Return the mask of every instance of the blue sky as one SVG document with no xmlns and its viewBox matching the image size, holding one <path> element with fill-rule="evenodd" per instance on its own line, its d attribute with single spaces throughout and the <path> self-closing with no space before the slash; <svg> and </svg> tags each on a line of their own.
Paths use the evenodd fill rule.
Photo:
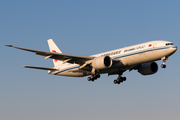
<svg viewBox="0 0 180 120">
<path fill-rule="evenodd" d="M 81 120 L 117 120 L 121 119 L 132 120 L 150 120 L 154 119 L 163 120 L 179 120 L 180 106 L 180 99 L 179 62 L 180 58 L 179 53 L 179 49 L 167 62 L 167 69 L 160 69 L 156 74 L 148 76 L 142 76 L 136 71 L 123 73 L 127 77 L 127 81 L 119 85 L 114 85 L 112 81 L 118 77 L 104 75 L 95 82 L 88 82 L 86 77 L 82 78 L 76 78 L 48 75 L 46 71 L 42 71 L 22 68 L 21 66 L 26 65 L 53 67 L 52 60 L 44 60 L 44 58 L 28 52 L 2 46 L 0 48 L 1 60 L 0 67 L 1 71 L 0 88 L 0 120 L 47 120 L 51 119 L 56 120 L 72 120 L 76 119 Z M 14 1 L 10 0 L 0 0 L 0 37 L 1 35 L 0 45 L 7 44 L 12 44 L 18 46 L 48 51 L 47 39 L 52 38 L 64 53 L 80 55 L 90 55 L 127 46 L 149 41 L 154 40 L 166 40 L 171 41 L 178 46 L 180 46 L 180 7 L 179 9 L 180 1 L 176 0 L 122 0 L 93 0 L 89 1 L 83 0 L 30 0 L 18 0 Z M 158 62 L 160 66 L 161 61 Z"/>
</svg>

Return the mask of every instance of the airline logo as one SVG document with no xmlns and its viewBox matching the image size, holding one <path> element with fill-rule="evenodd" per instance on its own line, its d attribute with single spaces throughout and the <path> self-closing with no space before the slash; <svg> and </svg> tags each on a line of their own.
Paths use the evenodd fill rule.
<svg viewBox="0 0 180 120">
<path fill-rule="evenodd" d="M 152 47 L 152 44 L 149 44 L 149 47 Z"/>
<path fill-rule="evenodd" d="M 52 52 L 57 53 L 55 50 L 52 50 Z M 55 59 L 54 59 L 55 62 L 59 61 Z"/>
</svg>

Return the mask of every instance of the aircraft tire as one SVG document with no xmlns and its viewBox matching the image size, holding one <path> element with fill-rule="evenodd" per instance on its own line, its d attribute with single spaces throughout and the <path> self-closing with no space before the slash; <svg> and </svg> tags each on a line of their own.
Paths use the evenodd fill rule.
<svg viewBox="0 0 180 120">
<path fill-rule="evenodd" d="M 97 74 L 96 77 L 99 78 L 100 78 L 100 74 Z"/>
<path fill-rule="evenodd" d="M 161 68 L 166 68 L 166 66 L 167 65 L 163 64 L 162 63 Z"/>
<path fill-rule="evenodd" d="M 88 81 L 91 81 L 91 77 L 88 77 Z"/>
<path fill-rule="evenodd" d="M 123 81 L 126 81 L 126 77 L 123 77 Z"/>
<path fill-rule="evenodd" d="M 97 79 L 97 75 L 93 75 L 93 79 L 96 80 Z"/>
</svg>

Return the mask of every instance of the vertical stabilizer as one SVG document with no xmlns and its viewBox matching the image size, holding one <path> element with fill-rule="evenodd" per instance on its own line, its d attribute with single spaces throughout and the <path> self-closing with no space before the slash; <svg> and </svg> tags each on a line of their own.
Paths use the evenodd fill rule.
<svg viewBox="0 0 180 120">
<path fill-rule="evenodd" d="M 49 46 L 50 52 L 58 53 L 62 53 L 62 52 L 54 42 L 52 39 L 48 39 L 50 40 L 47 40 Z M 54 67 L 56 68 L 60 68 L 60 65 L 64 62 L 54 59 L 53 58 Z"/>
</svg>

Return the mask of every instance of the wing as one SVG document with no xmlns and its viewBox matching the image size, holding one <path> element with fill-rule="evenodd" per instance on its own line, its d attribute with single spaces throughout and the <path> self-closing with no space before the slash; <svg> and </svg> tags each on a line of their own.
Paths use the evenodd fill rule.
<svg viewBox="0 0 180 120">
<path fill-rule="evenodd" d="M 51 52 L 38 50 L 26 48 L 14 46 L 12 45 L 5 45 L 3 46 L 11 47 L 27 51 L 36 53 L 36 55 L 39 55 L 45 57 L 45 59 L 51 58 L 52 59 L 61 60 L 59 61 L 64 61 L 64 63 L 66 62 L 70 63 L 74 64 L 73 63 L 77 64 L 82 65 L 87 61 L 94 59 L 94 57 L 85 56 L 75 55 L 68 54 L 58 53 Z"/>
<path fill-rule="evenodd" d="M 22 66 L 25 68 L 30 68 L 43 70 L 47 70 L 56 71 L 60 69 L 52 68 L 42 67 L 30 66 Z"/>
</svg>

